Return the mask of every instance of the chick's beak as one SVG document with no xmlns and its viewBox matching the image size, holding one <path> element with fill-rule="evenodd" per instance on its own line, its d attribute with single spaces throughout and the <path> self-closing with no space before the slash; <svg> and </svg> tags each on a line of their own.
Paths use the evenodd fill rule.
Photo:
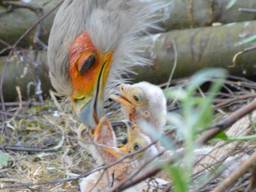
<svg viewBox="0 0 256 192">
<path fill-rule="evenodd" d="M 80 120 L 84 123 L 90 128 L 94 129 L 99 122 L 99 119 L 103 116 L 104 112 L 104 89 L 106 85 L 107 80 L 112 61 L 112 52 L 102 54 L 98 54 L 98 58 L 97 65 L 88 70 L 87 72 L 80 81 L 78 80 L 77 84 L 82 85 L 82 89 L 80 98 L 76 93 L 76 99 L 72 98 L 73 108 L 76 113 L 80 118 Z"/>
<path fill-rule="evenodd" d="M 132 108 L 133 106 L 133 104 L 124 96 L 126 95 L 120 94 L 112 94 L 111 96 L 110 94 L 110 99 L 111 99 L 117 103 L 121 104 L 121 105 L 126 107 L 128 108 Z"/>
</svg>

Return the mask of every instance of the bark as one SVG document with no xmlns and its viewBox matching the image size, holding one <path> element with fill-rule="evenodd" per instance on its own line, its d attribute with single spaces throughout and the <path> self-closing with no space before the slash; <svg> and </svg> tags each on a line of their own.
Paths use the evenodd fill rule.
<svg viewBox="0 0 256 192">
<path fill-rule="evenodd" d="M 245 76 L 251 76 L 256 75 L 255 65 L 256 63 L 256 56 L 255 51 L 246 53 L 237 59 L 237 65 L 232 66 L 232 60 L 234 55 L 238 52 L 251 45 L 249 44 L 245 44 L 239 45 L 238 43 L 245 38 L 256 33 L 256 21 L 251 22 L 245 22 L 215 27 L 210 27 L 182 30 L 178 30 L 167 33 L 160 34 L 152 36 L 149 40 L 152 41 L 152 47 L 149 47 L 145 54 L 147 54 L 154 59 L 154 64 L 152 67 L 144 68 L 137 68 L 133 69 L 139 74 L 133 77 L 137 81 L 146 80 L 155 83 L 162 83 L 167 81 L 172 70 L 175 58 L 175 46 L 177 50 L 177 66 L 173 77 L 186 77 L 203 68 L 212 67 L 217 67 L 226 68 L 231 74 Z M 4 91 L 5 98 L 10 100 L 16 97 L 15 85 L 21 86 L 24 96 L 26 96 L 28 82 L 35 80 L 35 73 L 33 62 L 34 58 L 29 57 L 28 59 L 25 59 L 24 63 L 21 63 L 16 59 L 10 61 L 7 66 L 8 70 L 5 72 Z M 39 59 L 41 64 L 40 75 L 45 94 L 50 87 L 46 66 L 46 57 L 43 52 Z M 3 74 L 3 66 L 4 59 L 0 63 L 0 74 Z M 27 70 L 28 72 L 26 76 L 23 75 Z"/>
<path fill-rule="evenodd" d="M 167 31 L 173 29 L 180 29 L 194 27 L 207 26 L 211 25 L 216 22 L 225 24 L 234 22 L 254 20 L 256 19 L 256 13 L 248 13 L 237 11 L 241 8 L 256 8 L 256 0 L 235 0 L 233 5 L 231 0 L 183 0 L 185 1 L 177 0 L 173 0 L 170 5 L 159 15 L 167 17 L 166 22 L 164 22 L 164 27 Z"/>
<path fill-rule="evenodd" d="M 200 28 L 183 30 L 178 30 L 167 33 L 155 35 L 150 38 L 152 42 L 152 46 L 146 51 L 148 55 L 154 58 L 154 65 L 148 69 L 143 68 L 135 69 L 139 75 L 135 77 L 136 81 L 145 80 L 151 81 L 157 83 L 162 83 L 168 79 L 173 67 L 175 59 L 175 52 L 177 54 L 177 65 L 175 70 L 174 77 L 182 77 L 187 76 L 203 68 L 218 67 L 227 69 L 231 74 L 243 76 L 247 76 L 247 77 L 256 75 L 256 55 L 255 50 L 244 54 L 238 57 L 236 66 L 232 66 L 232 60 L 235 54 L 251 45 L 247 43 L 239 44 L 243 39 L 256 34 L 256 21 L 244 22 L 233 24 L 229 24 L 221 26 Z M 175 51 L 175 47 L 177 51 Z"/>
<path fill-rule="evenodd" d="M 256 8 L 256 0 L 236 0 L 234 5 L 227 7 L 231 0 L 188 0 L 184 1 L 178 0 L 173 0 L 171 4 L 162 11 L 160 15 L 166 17 L 166 22 L 162 25 L 166 31 L 173 29 L 177 29 L 211 25 L 211 24 L 215 22 L 228 23 L 240 21 L 244 21 L 256 19 L 256 14 L 252 13 L 242 13 L 238 11 L 238 8 Z M 14 43 L 30 26 L 38 20 L 38 15 L 30 9 L 22 8 L 14 8 L 14 10 L 8 11 L 5 7 L 1 6 L 1 0 L 0 2 L 0 50 L 6 47 L 1 40 L 3 40 L 10 44 Z M 62 0 L 37 0 L 32 2 L 32 6 L 36 8 L 42 8 L 44 15 Z M 42 29 L 41 37 L 46 44 L 47 39 L 54 15 L 52 14 L 42 22 Z M 27 47 L 33 42 L 34 33 L 30 33 L 21 43 L 20 46 Z"/>
<path fill-rule="evenodd" d="M 48 90 L 52 87 L 49 80 L 46 62 L 46 53 L 42 52 L 37 57 L 33 51 L 33 53 L 29 53 L 22 53 L 21 55 L 17 55 L 10 58 L 4 57 L 0 57 L 0 73 L 2 78 L 4 75 L 3 88 L 1 91 L 3 91 L 5 101 L 12 101 L 17 99 L 18 95 L 16 90 L 16 86 L 19 86 L 22 94 L 22 98 L 25 99 L 35 95 L 35 88 L 38 84 L 37 79 L 40 79 L 43 93 L 41 95 L 48 95 Z"/>
<path fill-rule="evenodd" d="M 7 8 L 0 5 L 0 41 L 0 50 L 6 48 L 6 46 L 3 41 L 7 42 L 8 44 L 12 44 L 29 28 L 39 19 L 39 16 L 47 13 L 58 4 L 62 0 L 51 0 L 53 1 L 45 0 L 37 0 L 28 5 L 34 8 L 34 9 L 22 8 L 13 7 L 13 9 L 8 10 Z M 40 38 L 46 43 L 52 23 L 55 14 L 54 13 L 47 17 L 41 24 L 42 29 L 41 31 Z M 33 43 L 34 33 L 31 33 L 22 40 L 20 46 L 27 47 Z M 35 11 L 40 9 L 40 12 Z"/>
</svg>

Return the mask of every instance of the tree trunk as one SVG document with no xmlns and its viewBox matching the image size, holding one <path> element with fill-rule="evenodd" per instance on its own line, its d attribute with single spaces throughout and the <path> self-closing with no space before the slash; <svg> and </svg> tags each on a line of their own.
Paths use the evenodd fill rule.
<svg viewBox="0 0 256 192">
<path fill-rule="evenodd" d="M 188 0 L 184 1 L 178 0 L 173 0 L 172 3 L 161 12 L 160 16 L 166 16 L 166 21 L 163 25 L 166 31 L 174 29 L 188 28 L 202 26 L 208 26 L 215 22 L 226 23 L 256 19 L 256 14 L 252 13 L 242 13 L 238 11 L 238 8 L 256 8 L 256 0 L 236 0 L 232 6 L 228 6 L 231 0 Z M 3 40 L 10 44 L 14 43 L 29 27 L 38 20 L 37 14 L 29 9 L 23 8 L 16 8 L 12 11 L 7 12 L 7 8 L 0 5 L 0 50 L 6 47 L 1 40 Z M 36 8 L 42 8 L 44 15 L 62 0 L 35 0 L 30 4 Z M 42 22 L 42 29 L 41 37 L 46 43 L 54 15 L 52 14 Z M 28 47 L 33 42 L 34 32 L 29 35 L 19 44 L 23 47 Z"/>
<path fill-rule="evenodd" d="M 42 8 L 41 14 L 37 15 L 36 11 L 32 11 L 31 9 L 23 8 L 15 8 L 9 11 L 4 7 L 0 5 L 0 41 L 0 50 L 6 48 L 6 46 L 3 41 L 7 42 L 8 44 L 12 44 L 29 28 L 38 20 L 40 15 L 45 14 L 54 8 L 61 0 L 55 0 L 51 1 L 47 0 L 37 0 L 28 5 L 32 5 L 35 9 Z M 41 24 L 42 29 L 41 31 L 40 38 L 46 42 L 47 42 L 48 37 L 52 22 L 55 14 L 52 14 L 44 20 Z M 33 43 L 34 33 L 31 33 L 24 38 L 21 42 L 20 46 L 27 47 Z"/>
<path fill-rule="evenodd" d="M 232 60 L 234 55 L 238 52 L 251 45 L 249 44 L 239 44 L 243 39 L 251 35 L 256 34 L 256 21 L 251 22 L 245 22 L 214 27 L 210 27 L 182 30 L 178 30 L 166 33 L 155 35 L 149 38 L 152 43 L 152 47 L 150 47 L 145 52 L 154 59 L 154 65 L 151 67 L 145 68 L 136 68 L 133 70 L 139 74 L 135 76 L 134 75 L 135 81 L 147 80 L 156 83 L 162 83 L 167 81 L 172 70 L 175 58 L 175 47 L 177 50 L 177 66 L 175 70 L 174 77 L 183 77 L 188 76 L 203 68 L 212 67 L 219 67 L 227 69 L 231 74 L 247 76 L 252 76 L 256 74 L 255 66 L 256 62 L 256 56 L 255 51 L 246 53 L 237 59 L 237 65 L 232 66 Z M 21 58 L 25 61 L 21 63 L 19 59 L 15 58 L 8 63 L 7 68 L 8 68 L 4 73 L 5 77 L 4 86 L 4 93 L 6 100 L 11 100 L 17 96 L 15 89 L 16 84 L 21 87 L 24 98 L 27 94 L 28 86 L 29 82 L 35 82 L 35 63 L 40 65 L 40 76 L 43 88 L 43 89 L 47 94 L 50 87 L 47 71 L 46 62 L 46 54 L 42 52 L 36 60 L 33 55 L 28 57 L 24 56 Z M 3 74 L 3 64 L 5 60 L 3 57 L 0 61 L 0 74 Z"/>
<path fill-rule="evenodd" d="M 161 83 L 167 80 L 170 75 L 175 63 L 175 52 L 177 54 L 177 65 L 175 70 L 174 77 L 182 77 L 187 76 L 203 68 L 214 67 L 226 68 L 230 73 L 235 75 L 252 76 L 256 75 L 256 55 L 255 51 L 248 52 L 238 57 L 236 66 L 232 66 L 232 60 L 235 54 L 251 45 L 249 44 L 239 44 L 243 39 L 256 34 L 256 21 L 251 22 L 244 22 L 233 24 L 229 24 L 221 26 L 172 31 L 168 33 L 155 35 L 150 38 L 152 42 L 152 46 L 146 51 L 149 56 L 153 57 L 154 61 L 154 66 L 147 68 L 141 68 L 135 69 L 139 75 L 134 77 L 136 81 L 145 80 L 151 81 L 157 83 Z M 175 51 L 175 47 L 177 51 Z"/>
<path fill-rule="evenodd" d="M 166 17 L 167 19 L 163 26 L 166 31 L 174 29 L 179 29 L 196 27 L 205 26 L 209 26 L 216 22 L 225 24 L 235 22 L 255 20 L 256 18 L 256 13 L 250 13 L 240 12 L 239 8 L 256 8 L 256 0 L 235 0 L 237 1 L 228 0 L 172 0 L 170 4 L 160 15 Z"/>
<path fill-rule="evenodd" d="M 5 101 L 12 101 L 17 99 L 18 95 L 16 90 L 16 86 L 19 86 L 21 91 L 22 96 L 23 100 L 35 95 L 35 90 L 41 86 L 42 91 L 42 95 L 48 95 L 48 92 L 51 87 L 51 84 L 49 80 L 47 67 L 46 62 L 46 52 L 41 52 L 38 56 L 33 52 L 28 53 L 24 53 L 21 55 L 17 55 L 8 59 L 7 57 L 0 57 L 0 71 L 1 77 L 4 76 L 3 90 L 4 96 Z M 37 81 L 40 78 L 41 84 Z"/>
</svg>

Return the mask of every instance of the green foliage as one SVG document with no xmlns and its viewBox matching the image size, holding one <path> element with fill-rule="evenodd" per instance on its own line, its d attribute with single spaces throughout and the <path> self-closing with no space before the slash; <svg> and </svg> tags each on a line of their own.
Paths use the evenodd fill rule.
<svg viewBox="0 0 256 192">
<path fill-rule="evenodd" d="M 256 43 L 256 34 L 252 35 L 243 39 L 239 42 L 235 45 L 238 46 L 250 43 Z"/>
<path fill-rule="evenodd" d="M 174 166 L 170 165 L 172 166 L 166 166 L 165 169 L 168 173 L 173 181 L 173 183 L 175 183 L 174 187 L 174 191 L 177 192 L 181 192 L 188 191 L 188 184 L 183 182 L 187 180 L 185 172 L 178 166 Z"/>
<path fill-rule="evenodd" d="M 229 140 L 228 139 L 228 137 L 225 132 L 221 131 L 223 132 L 221 132 L 214 137 L 214 139 L 219 139 L 225 141 Z"/>
<path fill-rule="evenodd" d="M 216 139 L 222 140 L 227 142 L 242 141 L 256 141 L 256 134 L 252 135 L 242 136 L 228 136 L 223 132 L 221 133 L 216 136 L 215 135 L 215 139 Z"/>
<path fill-rule="evenodd" d="M 0 152 L 0 169 L 7 166 L 9 161 L 11 160 L 9 159 L 11 159 L 9 154 L 2 152 Z"/>
<path fill-rule="evenodd" d="M 193 165 L 195 156 L 194 151 L 196 147 L 195 141 L 199 133 L 203 130 L 211 125 L 212 123 L 214 112 L 212 103 L 214 98 L 215 98 L 223 84 L 224 80 L 226 76 L 226 71 L 219 69 L 210 69 L 206 70 L 203 70 L 194 75 L 189 82 L 188 86 L 186 88 L 177 90 L 169 90 L 165 91 L 166 97 L 172 99 L 178 100 L 181 105 L 181 114 L 171 114 L 168 116 L 168 120 L 176 129 L 184 140 L 184 152 L 185 154 L 181 162 L 182 165 L 176 166 L 177 167 L 170 166 L 166 169 L 171 176 L 174 186 L 175 192 L 184 192 L 188 191 L 189 186 L 191 179 Z M 197 92 L 201 85 L 207 82 L 212 82 L 210 87 L 208 91 L 205 96 L 198 96 Z"/>
<path fill-rule="evenodd" d="M 230 0 L 226 7 L 226 9 L 230 9 L 231 8 L 236 4 L 237 0 Z"/>
</svg>

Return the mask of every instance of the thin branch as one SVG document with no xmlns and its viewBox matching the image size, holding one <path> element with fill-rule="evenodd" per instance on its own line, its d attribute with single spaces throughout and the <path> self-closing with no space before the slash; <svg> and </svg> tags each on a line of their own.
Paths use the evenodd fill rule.
<svg viewBox="0 0 256 192">
<path fill-rule="evenodd" d="M 18 146 L 2 145 L 0 145 L 0 149 L 4 151 L 10 151 L 19 152 L 23 152 L 40 153 L 49 153 L 56 152 L 60 150 L 62 146 L 59 146 L 59 145 L 55 147 L 50 148 L 46 149 L 48 148 L 40 148 L 32 147 Z"/>
<path fill-rule="evenodd" d="M 176 42 L 174 41 L 172 41 L 173 50 L 174 54 L 174 61 L 172 69 L 168 80 L 166 84 L 166 88 L 168 88 L 171 84 L 172 78 L 173 80 L 174 73 L 177 67 L 178 58 L 178 54 Z"/>
<path fill-rule="evenodd" d="M 254 101 L 242 107 L 236 111 L 232 113 L 226 118 L 221 122 L 214 126 L 204 133 L 201 136 L 198 140 L 197 143 L 199 144 L 203 144 L 207 143 L 210 139 L 214 137 L 221 132 L 225 130 L 231 126 L 240 119 L 246 115 L 250 113 L 255 110 L 256 110 L 256 100 L 254 100 Z"/>
<path fill-rule="evenodd" d="M 228 117 L 221 122 L 221 123 L 207 131 L 200 137 L 196 143 L 200 145 L 207 142 L 215 136 L 220 132 L 226 129 L 232 125 L 237 121 L 249 113 L 256 109 L 256 100 L 253 101 L 253 102 L 245 106 L 234 112 Z M 153 168 L 146 172 L 142 175 L 127 183 L 118 189 L 123 190 L 124 190 L 141 182 L 149 178 L 154 176 L 161 171 L 163 166 L 168 164 L 172 164 L 176 162 L 177 160 L 178 159 L 184 155 L 184 151 L 183 150 L 181 151 L 177 151 L 174 156 L 170 157 L 169 159 Z"/>
<path fill-rule="evenodd" d="M 4 186 L 5 185 L 0 186 L 0 190 L 7 189 L 12 189 L 23 188 L 39 186 L 48 185 L 55 185 L 63 183 L 69 182 L 83 178 L 84 178 L 94 173 L 99 171 L 108 169 L 111 167 L 115 166 L 115 165 L 120 163 L 126 159 L 131 158 L 140 153 L 143 152 L 153 145 L 157 144 L 156 143 L 155 141 L 147 146 L 135 152 L 124 156 L 110 164 L 106 165 L 102 165 L 92 170 L 87 172 L 84 174 L 78 176 L 65 179 L 57 179 L 55 180 L 38 183 L 31 183 L 33 182 L 28 183 L 24 183 L 12 185 L 8 185 Z"/>
<path fill-rule="evenodd" d="M 126 179 L 125 180 L 121 182 L 110 191 L 115 192 L 116 192 L 120 191 L 123 186 L 128 182 L 131 182 L 134 177 L 135 177 L 144 169 L 157 158 L 163 155 L 166 151 L 164 150 L 153 157 L 151 158 L 137 170 Z"/>
<path fill-rule="evenodd" d="M 17 46 L 27 35 L 33 31 L 36 26 L 37 28 L 38 23 L 39 24 L 52 13 L 61 5 L 63 1 L 60 1 L 56 6 L 51 9 L 48 13 L 42 16 L 29 28 L 24 32 L 16 42 L 12 45 L 12 49 L 16 48 Z"/>
<path fill-rule="evenodd" d="M 238 170 L 234 172 L 228 177 L 220 184 L 214 189 L 213 190 L 212 192 L 223 192 L 225 191 L 231 186 L 246 173 L 249 169 L 255 165 L 256 159 L 256 153 L 254 153 L 249 159 L 242 163 L 242 164 Z"/>
<path fill-rule="evenodd" d="M 36 7 L 27 3 L 20 2 L 14 1 L 4 1 L 1 3 L 5 6 L 11 6 L 12 9 L 23 8 L 31 10 L 33 12 L 38 13 L 36 12 L 41 12 L 42 10 L 42 8 L 38 7 Z"/>
<path fill-rule="evenodd" d="M 256 13 L 256 9 L 250 8 L 239 8 L 240 13 L 241 12 L 252 13 Z"/>
<path fill-rule="evenodd" d="M 254 44 L 254 46 L 247 48 L 243 49 L 245 50 L 240 51 L 234 55 L 233 60 L 232 58 L 232 63 L 233 63 L 230 67 L 232 68 L 236 66 L 237 65 L 237 61 L 238 57 L 248 52 L 255 51 L 256 50 L 256 46 Z"/>
</svg>

